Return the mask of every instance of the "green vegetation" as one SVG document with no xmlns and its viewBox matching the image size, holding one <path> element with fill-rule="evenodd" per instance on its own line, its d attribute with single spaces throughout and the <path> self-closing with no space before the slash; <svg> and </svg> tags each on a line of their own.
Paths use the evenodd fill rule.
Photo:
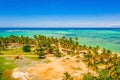
<svg viewBox="0 0 120 80">
<path fill-rule="evenodd" d="M 69 73 L 67 72 L 65 72 L 63 78 L 63 80 L 73 80 L 73 79 Z"/>
<path fill-rule="evenodd" d="M 109 74 L 109 71 L 104 69 L 100 69 L 102 70 L 99 70 L 99 75 L 97 79 L 102 80 L 113 80 Z"/>
<path fill-rule="evenodd" d="M 22 50 L 25 52 L 30 52 L 31 50 L 30 49 L 30 45 L 26 45 L 22 47 Z"/>
<path fill-rule="evenodd" d="M 39 59 L 41 59 L 45 58 L 44 52 L 42 51 L 40 51 L 39 55 Z"/>
<path fill-rule="evenodd" d="M 12 80 L 11 76 L 12 70 L 12 69 L 16 67 L 16 64 L 15 66 L 14 61 L 11 60 L 11 61 L 6 60 L 4 57 L 0 57 L 0 80 Z"/>
<path fill-rule="evenodd" d="M 44 57 L 48 54 L 52 54 L 56 57 L 61 57 L 64 55 L 71 55 L 72 57 L 76 55 L 78 55 L 78 56 L 82 54 L 81 61 L 82 61 L 87 65 L 88 69 L 92 70 L 96 72 L 95 74 L 99 74 L 96 76 L 95 75 L 90 73 L 86 74 L 83 76 L 83 80 L 120 80 L 120 56 L 116 55 L 118 54 L 113 54 L 111 50 L 106 50 L 104 47 L 101 51 L 99 47 L 100 46 L 93 47 L 84 45 L 80 45 L 78 42 L 78 37 L 72 38 L 67 38 L 64 36 L 60 38 L 48 37 L 41 35 L 34 35 L 34 38 L 31 38 L 23 36 L 18 36 L 10 35 L 12 36 L 4 37 L 6 38 L 0 37 L 0 54 L 4 55 L 5 54 L 25 54 L 25 52 L 29 52 L 26 54 L 34 54 L 38 55 L 38 58 L 41 59 L 46 58 Z M 0 68 L 2 73 L 0 73 L 0 75 L 2 75 L 5 68 L 10 69 L 14 67 L 9 67 L 13 65 L 8 66 L 4 66 L 5 60 L 2 58 L 0 58 L 4 60 L 0 60 L 1 65 L 4 65 Z M 66 72 L 65 74 L 64 72 L 65 78 L 64 80 L 72 80 L 71 76 Z M 30 45 L 27 45 L 28 44 Z M 99 52 L 100 51 L 102 52 Z"/>
<path fill-rule="evenodd" d="M 61 57 L 62 55 L 59 50 L 56 50 L 55 56 L 57 57 Z"/>
<path fill-rule="evenodd" d="M 83 80 L 97 80 L 96 78 L 89 73 L 88 73 L 83 76 Z M 98 79 L 98 80 L 100 80 Z M 105 80 L 103 79 L 103 80 Z"/>
<path fill-rule="evenodd" d="M 99 80 L 119 80 L 120 79 L 119 75 L 120 77 L 120 69 L 119 71 L 120 65 L 120 56 L 117 56 L 117 54 L 112 54 L 110 50 L 103 49 L 101 54 L 93 52 L 89 51 L 91 52 L 85 54 L 84 57 L 84 61 L 86 65 L 87 63 L 88 67 L 89 68 L 97 72 L 97 74 L 99 74 L 96 78 Z"/>
<path fill-rule="evenodd" d="M 16 49 L 1 50 L 0 53 L 3 55 L 25 55 L 34 54 L 34 52 L 33 51 L 29 52 L 25 53 L 27 52 L 22 52 L 24 51 L 20 48 Z"/>
<path fill-rule="evenodd" d="M 82 70 L 82 69 L 78 67 L 78 68 L 73 67 L 72 69 L 77 70 Z"/>
</svg>

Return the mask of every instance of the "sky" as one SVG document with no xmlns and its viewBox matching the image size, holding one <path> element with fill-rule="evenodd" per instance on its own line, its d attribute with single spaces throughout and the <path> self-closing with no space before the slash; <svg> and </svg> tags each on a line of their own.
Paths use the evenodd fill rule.
<svg viewBox="0 0 120 80">
<path fill-rule="evenodd" d="M 120 0 L 0 0 L 0 27 L 111 27 L 120 26 Z"/>
</svg>

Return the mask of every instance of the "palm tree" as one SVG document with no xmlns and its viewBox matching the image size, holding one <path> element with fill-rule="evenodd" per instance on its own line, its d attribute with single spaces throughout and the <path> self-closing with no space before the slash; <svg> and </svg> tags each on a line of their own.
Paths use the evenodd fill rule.
<svg viewBox="0 0 120 80">
<path fill-rule="evenodd" d="M 78 37 L 75 37 L 76 42 L 78 39 Z"/>
<path fill-rule="evenodd" d="M 4 39 L 1 39 L 1 42 L 0 42 L 2 50 L 6 50 L 7 49 L 7 45 Z"/>
<path fill-rule="evenodd" d="M 40 51 L 39 54 L 39 59 L 41 59 L 45 58 L 45 56 L 43 51 Z"/>
<path fill-rule="evenodd" d="M 60 53 L 59 49 L 57 49 L 55 55 L 57 57 L 61 57 L 61 53 Z"/>
<path fill-rule="evenodd" d="M 102 50 L 102 53 L 105 53 L 106 51 L 106 49 L 104 47 Z"/>
<path fill-rule="evenodd" d="M 108 49 L 107 52 L 109 54 L 113 53 L 112 52 L 112 51 Z"/>
</svg>

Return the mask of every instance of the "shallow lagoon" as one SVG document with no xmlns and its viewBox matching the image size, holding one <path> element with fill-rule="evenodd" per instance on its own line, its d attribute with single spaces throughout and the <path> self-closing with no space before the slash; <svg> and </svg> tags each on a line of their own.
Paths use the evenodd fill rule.
<svg viewBox="0 0 120 80">
<path fill-rule="evenodd" d="M 19 36 L 24 36 L 33 37 L 33 35 L 39 35 L 39 34 L 48 36 L 59 37 L 65 36 L 68 37 L 77 37 L 75 36 L 79 37 L 79 43 L 83 45 L 85 44 L 89 46 L 94 46 L 98 45 L 102 48 L 104 48 L 112 50 L 114 52 L 120 53 L 120 30 L 118 27 L 117 29 L 115 28 L 104 29 L 100 28 L 95 28 L 97 29 L 93 28 L 92 29 L 86 28 L 87 29 L 83 28 L 85 29 L 81 28 L 0 28 L 0 36 L 5 37 L 11 35 L 11 34 Z"/>
</svg>

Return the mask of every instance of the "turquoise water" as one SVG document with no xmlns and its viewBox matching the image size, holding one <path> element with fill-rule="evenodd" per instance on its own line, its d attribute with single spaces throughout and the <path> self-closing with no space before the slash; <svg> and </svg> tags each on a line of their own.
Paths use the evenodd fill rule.
<svg viewBox="0 0 120 80">
<path fill-rule="evenodd" d="M 19 36 L 28 36 L 32 38 L 34 34 L 35 35 L 40 35 L 38 34 L 49 36 L 58 37 L 58 38 L 63 36 L 70 37 L 77 37 L 75 36 L 79 37 L 79 43 L 83 45 L 84 44 L 88 45 L 89 47 L 90 45 L 93 46 L 99 45 L 102 48 L 104 48 L 112 50 L 114 52 L 120 53 L 120 29 L 79 29 L 81 28 L 77 29 L 70 28 L 68 29 L 43 29 L 37 28 L 39 29 L 30 28 L 26 28 L 22 29 L 18 28 L 14 29 L 10 28 L 0 28 L 0 36 L 4 37 L 8 36 L 12 34 Z"/>
</svg>

